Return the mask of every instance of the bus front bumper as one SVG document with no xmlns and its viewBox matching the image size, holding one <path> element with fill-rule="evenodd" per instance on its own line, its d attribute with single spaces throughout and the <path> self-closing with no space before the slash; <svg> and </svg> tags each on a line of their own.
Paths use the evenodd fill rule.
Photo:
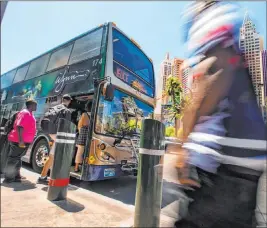
<svg viewBox="0 0 267 228">
<path fill-rule="evenodd" d="M 85 177 L 84 181 L 97 181 L 109 179 L 117 178 L 123 175 L 123 173 L 121 169 L 121 165 L 117 164 L 118 165 L 89 165 L 87 172 L 87 174 Z"/>
</svg>

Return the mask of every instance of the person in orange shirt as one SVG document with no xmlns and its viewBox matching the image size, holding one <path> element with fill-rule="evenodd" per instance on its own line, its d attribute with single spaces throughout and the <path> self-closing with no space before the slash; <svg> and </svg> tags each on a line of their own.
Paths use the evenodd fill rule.
<svg viewBox="0 0 267 228">
<path fill-rule="evenodd" d="M 90 119 L 92 104 L 92 102 L 90 101 L 86 104 L 85 111 L 82 115 L 78 123 L 78 128 L 79 134 L 76 145 L 77 145 L 78 148 L 75 160 L 75 167 L 74 172 L 79 172 L 79 164 L 81 164 L 83 160 L 84 147 L 85 147 L 86 142 L 88 134 L 88 130 Z"/>
</svg>

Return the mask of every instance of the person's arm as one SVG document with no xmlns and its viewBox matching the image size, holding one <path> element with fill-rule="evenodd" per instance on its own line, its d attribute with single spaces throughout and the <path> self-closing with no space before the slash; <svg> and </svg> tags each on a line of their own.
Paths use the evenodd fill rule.
<svg viewBox="0 0 267 228">
<path fill-rule="evenodd" d="M 241 63 L 241 59 L 237 57 L 238 61 L 234 64 L 231 64 L 231 59 L 235 59 L 236 53 L 230 48 L 224 49 L 219 46 L 206 53 L 206 59 L 201 62 L 193 69 L 194 71 L 193 73 L 197 75 L 201 75 L 197 87 L 192 88 L 192 96 L 191 102 L 184 111 L 182 120 L 183 124 L 183 136 L 182 141 L 186 142 L 190 133 L 192 132 L 195 125 L 200 116 L 207 116 L 213 113 L 217 106 L 219 102 L 227 96 L 232 84 L 233 80 L 237 75 L 235 73 L 237 68 Z M 179 149 L 179 154 L 176 166 L 179 172 L 178 177 L 181 183 L 185 183 L 192 186 L 197 186 L 198 183 L 190 179 L 189 174 L 189 169 L 187 163 L 188 157 L 189 155 L 187 150 L 183 148 Z"/>
<path fill-rule="evenodd" d="M 236 54 L 231 48 L 224 49 L 218 46 L 206 53 L 206 59 L 199 63 L 193 70 L 193 74 L 202 74 L 200 81 L 198 84 L 197 88 L 192 90 L 192 101 L 188 107 L 184 110 L 183 121 L 184 126 L 183 131 L 183 140 L 186 141 L 188 136 L 192 131 L 195 124 L 200 116 L 205 116 L 209 115 L 214 112 L 219 102 L 225 97 L 226 97 L 232 84 L 233 80 L 235 76 L 235 72 L 237 65 L 241 63 L 241 59 L 236 65 L 229 63 L 229 60 L 235 58 Z"/>
<path fill-rule="evenodd" d="M 78 130 L 81 131 L 79 130 L 83 127 L 84 123 L 84 118 L 85 120 L 84 112 L 81 116 L 81 117 L 78 123 Z"/>
<path fill-rule="evenodd" d="M 90 117 L 91 119 L 90 115 L 91 116 L 87 111 L 85 114 L 85 125 L 88 126 L 89 126 L 90 122 Z"/>
<path fill-rule="evenodd" d="M 24 128 L 20 126 L 17 126 L 18 135 L 19 141 L 19 146 L 21 147 L 25 147 L 25 145 L 23 139 L 23 134 Z"/>
</svg>

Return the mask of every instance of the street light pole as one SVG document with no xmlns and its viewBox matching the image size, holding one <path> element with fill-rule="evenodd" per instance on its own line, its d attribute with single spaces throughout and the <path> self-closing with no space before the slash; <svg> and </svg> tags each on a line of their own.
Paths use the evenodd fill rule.
<svg viewBox="0 0 267 228">
<path fill-rule="evenodd" d="M 1 23 L 3 18 L 5 11 L 6 7 L 8 3 L 8 1 L 2 1 L 0 2 L 1 14 Z"/>
</svg>

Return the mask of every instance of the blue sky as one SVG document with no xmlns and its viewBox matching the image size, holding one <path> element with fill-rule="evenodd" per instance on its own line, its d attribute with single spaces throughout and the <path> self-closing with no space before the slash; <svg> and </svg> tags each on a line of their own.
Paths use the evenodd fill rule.
<svg viewBox="0 0 267 228">
<path fill-rule="evenodd" d="M 94 2 L 90 1 L 86 2 L 54 2 L 50 1 L 36 2 L 9 2 L 2 22 L 1 31 L 1 74 L 70 39 L 107 21 L 113 21 L 129 36 L 135 39 L 141 46 L 148 56 L 153 59 L 155 71 L 157 73 L 160 63 L 164 57 L 168 50 L 172 56 L 184 58 L 184 46 L 181 40 L 181 26 L 180 14 L 183 8 L 189 2 L 167 2 L 169 1 L 145 2 L 135 1 L 129 2 Z M 251 17 L 254 21 L 258 30 L 264 37 L 265 49 L 266 47 L 266 1 L 257 2 L 253 1 L 248 2 L 239 2 L 242 7 L 248 9 Z"/>
</svg>

